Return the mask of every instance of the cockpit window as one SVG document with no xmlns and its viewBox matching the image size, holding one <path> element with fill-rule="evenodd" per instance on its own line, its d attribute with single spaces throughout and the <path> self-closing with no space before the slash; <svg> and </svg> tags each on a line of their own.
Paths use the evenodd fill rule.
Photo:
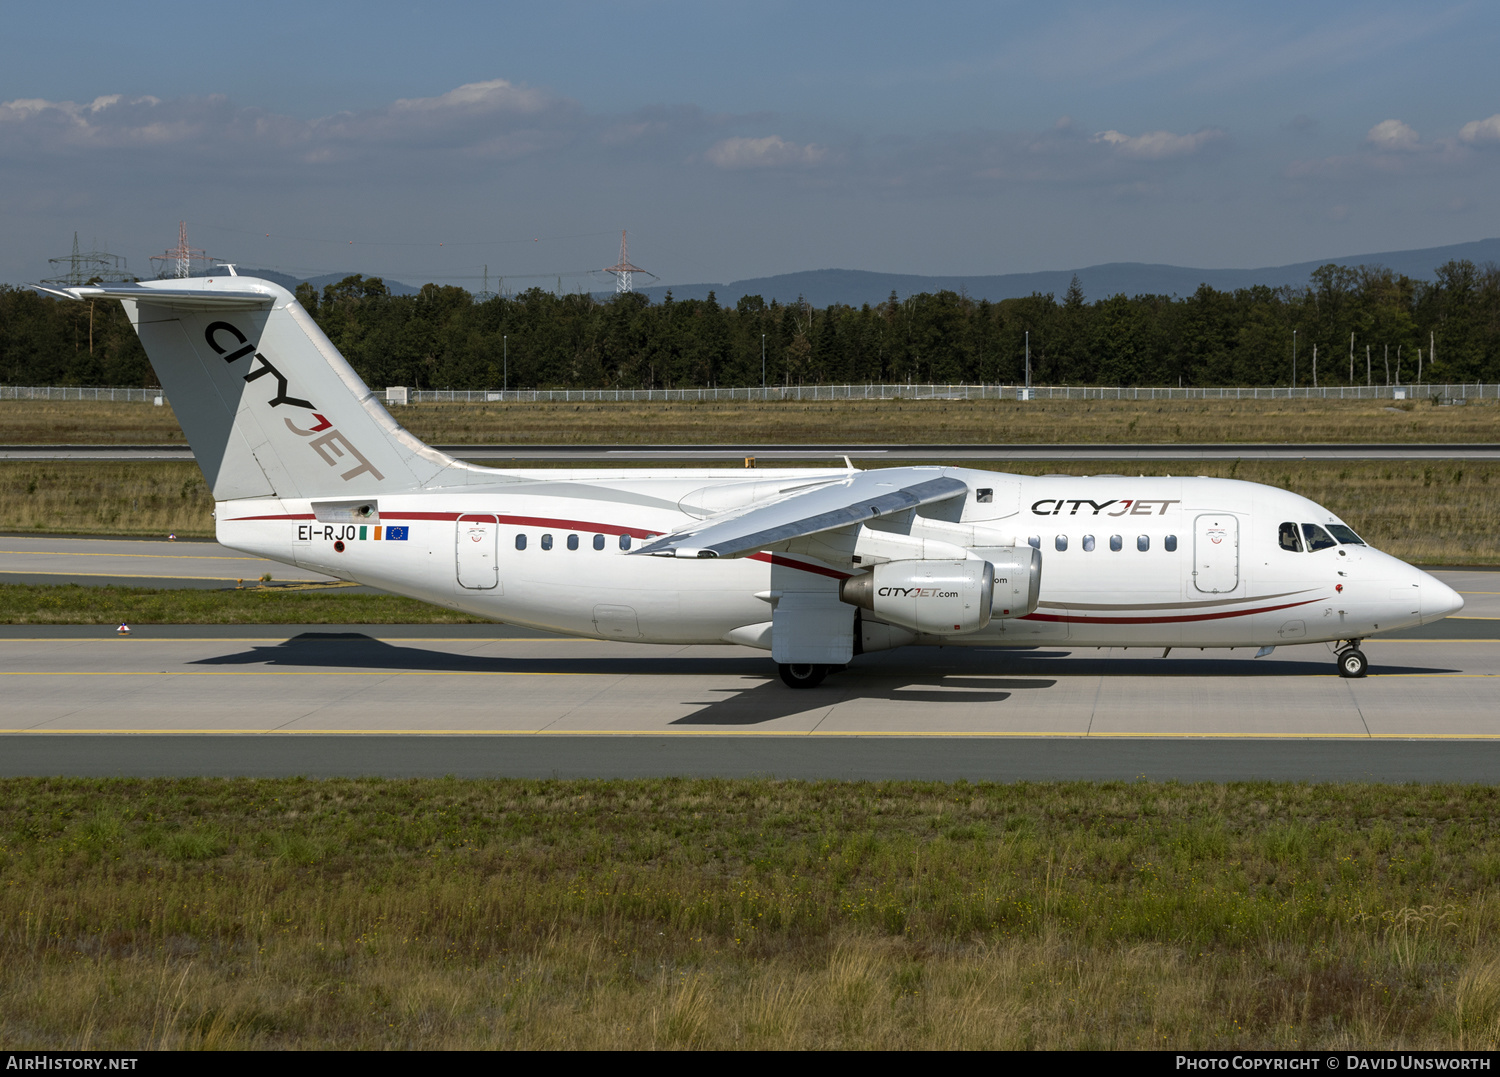
<svg viewBox="0 0 1500 1077">
<path fill-rule="evenodd" d="M 1297 524 L 1292 522 L 1285 522 L 1280 525 L 1278 534 L 1279 544 L 1282 549 L 1294 552 L 1302 552 L 1302 547 Z"/>
<path fill-rule="evenodd" d="M 1341 544 L 1367 544 L 1348 527 L 1342 524 L 1329 524 L 1328 530 Z"/>
<path fill-rule="evenodd" d="M 1314 552 L 1337 545 L 1336 541 L 1321 527 L 1315 524 L 1303 523 L 1302 530 L 1309 550 Z"/>
</svg>

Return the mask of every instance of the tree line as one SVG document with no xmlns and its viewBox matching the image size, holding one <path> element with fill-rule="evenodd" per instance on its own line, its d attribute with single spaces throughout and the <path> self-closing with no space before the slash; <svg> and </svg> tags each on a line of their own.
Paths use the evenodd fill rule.
<svg viewBox="0 0 1500 1077">
<path fill-rule="evenodd" d="M 1292 384 L 1295 346 L 1296 385 L 1432 381 L 1500 381 L 1500 266 L 1452 260 L 1436 269 L 1433 281 L 1414 280 L 1379 266 L 1322 266 L 1302 288 L 1198 289 L 1192 296 L 1118 295 L 1088 303 L 1077 279 L 1061 299 L 1049 293 L 993 302 L 946 291 L 863 305 L 818 307 L 744 297 L 731 308 L 709 298 L 653 302 L 636 293 L 600 300 L 586 294 L 557 295 L 540 289 L 478 301 L 462 288 L 428 284 L 417 295 L 393 296 L 380 278 L 355 275 L 320 291 L 301 284 L 296 296 L 368 384 L 437 388 L 656 388 L 863 383 L 1021 383 L 1028 363 L 1033 384 L 1230 386 Z M 62 302 L 24 289 L 0 286 L 0 384 L 155 386 L 155 376 L 118 302 Z"/>
</svg>

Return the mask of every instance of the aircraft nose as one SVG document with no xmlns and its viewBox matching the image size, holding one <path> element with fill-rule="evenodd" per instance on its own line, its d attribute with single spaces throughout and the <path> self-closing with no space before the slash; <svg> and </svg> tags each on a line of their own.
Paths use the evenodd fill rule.
<svg viewBox="0 0 1500 1077">
<path fill-rule="evenodd" d="M 1420 599 L 1421 623 L 1426 624 L 1457 613 L 1464 607 L 1464 600 L 1455 590 L 1436 578 L 1424 573 L 1420 586 Z"/>
</svg>

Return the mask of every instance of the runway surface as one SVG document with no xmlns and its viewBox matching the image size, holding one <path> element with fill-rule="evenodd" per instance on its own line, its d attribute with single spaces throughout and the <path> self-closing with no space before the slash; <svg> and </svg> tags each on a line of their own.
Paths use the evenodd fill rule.
<svg viewBox="0 0 1500 1077">
<path fill-rule="evenodd" d="M 814 691 L 785 689 L 764 653 L 728 646 L 668 647 L 568 639 L 506 626 L 137 626 L 131 638 L 117 638 L 109 626 L 0 626 L 0 774 L 445 774 L 622 776 L 654 774 L 773 774 L 790 777 L 1033 778 L 1293 778 L 1500 781 L 1500 572 L 1460 568 L 1435 572 L 1466 597 L 1464 616 L 1366 643 L 1373 674 L 1363 681 L 1340 680 L 1325 646 L 1290 647 L 1257 661 L 1249 649 L 1233 652 L 1037 649 L 1027 651 L 910 648 L 862 657 Z M 227 586 L 265 571 L 310 587 L 325 579 L 204 543 L 0 536 L 0 565 L 51 582 L 122 582 L 139 586 Z"/>
<path fill-rule="evenodd" d="M 1500 460 L 1500 445 L 1492 443 L 1446 444 L 1173 444 L 1117 445 L 1091 444 L 1007 444 L 639 445 L 440 445 L 435 448 L 464 460 L 495 463 L 672 461 L 687 466 L 694 462 L 739 460 L 753 456 L 759 461 L 838 461 L 845 456 L 858 461 L 1005 462 L 1059 460 L 1139 462 L 1193 460 Z M 187 445 L 0 445 L 0 460 L 193 460 L 193 454 Z"/>
<path fill-rule="evenodd" d="M 74 582 L 91 586 L 180 587 L 225 588 L 255 584 L 265 575 L 270 575 L 273 583 L 296 585 L 345 585 L 325 575 L 233 551 L 214 542 L 17 535 L 0 535 L 0 583 L 58 584 Z"/>
<path fill-rule="evenodd" d="M 765 655 L 734 647 L 662 647 L 563 639 L 496 626 L 358 627 L 140 629 L 125 640 L 96 627 L 40 630 L 10 625 L 0 639 L 0 774 L 417 774 L 626 776 L 692 774 L 973 779 L 1112 778 L 1500 781 L 1500 621 L 1451 619 L 1412 638 L 1368 641 L 1373 675 L 1359 682 L 1339 679 L 1323 646 L 1284 648 L 1258 661 L 1249 652 L 1175 652 L 1167 659 L 1134 651 L 914 649 L 864 656 L 816 690 L 799 692 L 783 687 Z"/>
</svg>

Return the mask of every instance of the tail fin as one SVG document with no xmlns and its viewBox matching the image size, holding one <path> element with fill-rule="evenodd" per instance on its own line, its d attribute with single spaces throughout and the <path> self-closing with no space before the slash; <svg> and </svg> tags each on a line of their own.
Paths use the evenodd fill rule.
<svg viewBox="0 0 1500 1077">
<path fill-rule="evenodd" d="M 122 300 L 217 501 L 254 497 L 304 498 L 403 492 L 442 483 L 444 471 L 470 472 L 474 468 L 428 447 L 396 423 L 288 290 L 256 278 L 230 276 L 77 287 L 54 291 L 77 299 L 110 298 Z"/>
</svg>

